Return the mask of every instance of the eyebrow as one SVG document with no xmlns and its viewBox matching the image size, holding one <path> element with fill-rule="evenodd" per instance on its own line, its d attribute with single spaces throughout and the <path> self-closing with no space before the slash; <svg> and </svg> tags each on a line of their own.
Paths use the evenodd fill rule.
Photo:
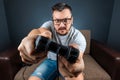
<svg viewBox="0 0 120 80">
<path fill-rule="evenodd" d="M 68 17 L 68 16 L 64 18 L 61 19 L 72 18 L 72 14 L 71 17 Z M 55 17 L 55 19 L 59 19 L 57 18 Z M 53 19 L 53 16 L 52 17 Z"/>
</svg>

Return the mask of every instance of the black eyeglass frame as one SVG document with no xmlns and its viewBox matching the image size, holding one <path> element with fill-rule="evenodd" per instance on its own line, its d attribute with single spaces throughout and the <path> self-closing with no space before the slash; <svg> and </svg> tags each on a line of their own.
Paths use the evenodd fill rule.
<svg viewBox="0 0 120 80">
<path fill-rule="evenodd" d="M 58 19 L 52 19 L 53 23 L 57 25 L 59 25 L 62 21 L 63 23 L 64 24 L 69 24 L 70 22 L 71 19 L 72 21 L 72 15 L 71 18 Z"/>
</svg>

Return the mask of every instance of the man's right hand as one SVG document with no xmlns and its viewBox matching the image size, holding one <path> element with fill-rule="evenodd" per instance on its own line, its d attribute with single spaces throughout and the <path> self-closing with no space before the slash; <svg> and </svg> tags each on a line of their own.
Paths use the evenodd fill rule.
<svg viewBox="0 0 120 80">
<path fill-rule="evenodd" d="M 33 54 L 35 49 L 34 48 L 34 42 L 37 36 L 37 35 L 34 36 L 28 36 L 23 39 L 20 44 L 18 48 L 18 50 L 19 50 L 22 61 L 29 64 L 34 63 L 36 59 L 34 58 L 36 57 L 31 55 Z"/>
<path fill-rule="evenodd" d="M 45 36 L 43 37 L 51 38 L 51 32 L 49 31 L 43 31 L 43 32 L 39 34 L 35 34 L 34 36 L 33 32 L 31 36 L 31 34 L 27 36 L 24 38 L 23 39 L 20 44 L 18 48 L 18 50 L 19 50 L 22 61 L 28 64 L 32 64 L 37 62 L 44 58 L 44 57 L 48 54 L 44 52 L 40 53 L 35 53 L 35 41 L 38 35 Z"/>
</svg>

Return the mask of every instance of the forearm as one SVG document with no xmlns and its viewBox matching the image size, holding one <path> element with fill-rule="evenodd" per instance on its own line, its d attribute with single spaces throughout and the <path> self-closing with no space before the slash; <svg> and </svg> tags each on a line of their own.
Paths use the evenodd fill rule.
<svg viewBox="0 0 120 80">
<path fill-rule="evenodd" d="M 28 36 L 32 36 L 37 37 L 38 35 L 46 37 L 50 39 L 51 39 L 52 34 L 51 33 L 48 29 L 44 28 L 37 28 L 39 29 L 34 29 L 31 31 L 30 32 L 28 35 Z"/>
<path fill-rule="evenodd" d="M 39 29 L 34 29 L 31 31 L 30 32 L 28 35 L 28 36 L 37 35 L 41 33 Z"/>
</svg>

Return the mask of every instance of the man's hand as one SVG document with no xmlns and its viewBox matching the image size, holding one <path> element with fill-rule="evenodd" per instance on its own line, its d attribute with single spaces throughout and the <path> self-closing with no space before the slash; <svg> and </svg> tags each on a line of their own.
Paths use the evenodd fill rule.
<svg viewBox="0 0 120 80">
<path fill-rule="evenodd" d="M 42 33 L 38 32 L 37 28 L 36 30 L 30 32 L 30 34 L 23 39 L 20 44 L 18 48 L 18 50 L 19 50 L 22 61 L 28 64 L 32 64 L 37 62 L 44 58 L 44 57 L 48 54 L 44 52 L 40 53 L 35 53 L 35 41 L 38 35 L 43 36 L 49 38 L 51 38 L 51 32 L 46 30 L 45 29 Z"/>
<path fill-rule="evenodd" d="M 74 64 L 69 63 L 64 57 L 60 56 L 59 56 L 58 60 L 59 64 L 59 70 L 62 75 L 66 77 L 75 77 L 79 76 L 79 74 L 83 71 L 84 67 L 83 57 L 83 53 L 80 51 L 80 53 L 78 54 L 80 54 L 78 58 Z M 70 44 L 69 46 L 73 47 L 78 49 L 78 45 L 76 44 Z M 64 69 L 63 70 L 63 68 L 64 68 Z M 69 74 L 68 75 L 68 73 L 69 73 Z"/>
<path fill-rule="evenodd" d="M 22 61 L 29 64 L 34 63 L 36 59 L 34 58 L 36 57 L 31 55 L 33 54 L 35 49 L 34 48 L 34 42 L 37 36 L 37 35 L 34 36 L 29 37 L 31 36 L 29 36 L 25 37 L 21 42 L 18 48 L 18 50 L 19 50 Z"/>
</svg>

